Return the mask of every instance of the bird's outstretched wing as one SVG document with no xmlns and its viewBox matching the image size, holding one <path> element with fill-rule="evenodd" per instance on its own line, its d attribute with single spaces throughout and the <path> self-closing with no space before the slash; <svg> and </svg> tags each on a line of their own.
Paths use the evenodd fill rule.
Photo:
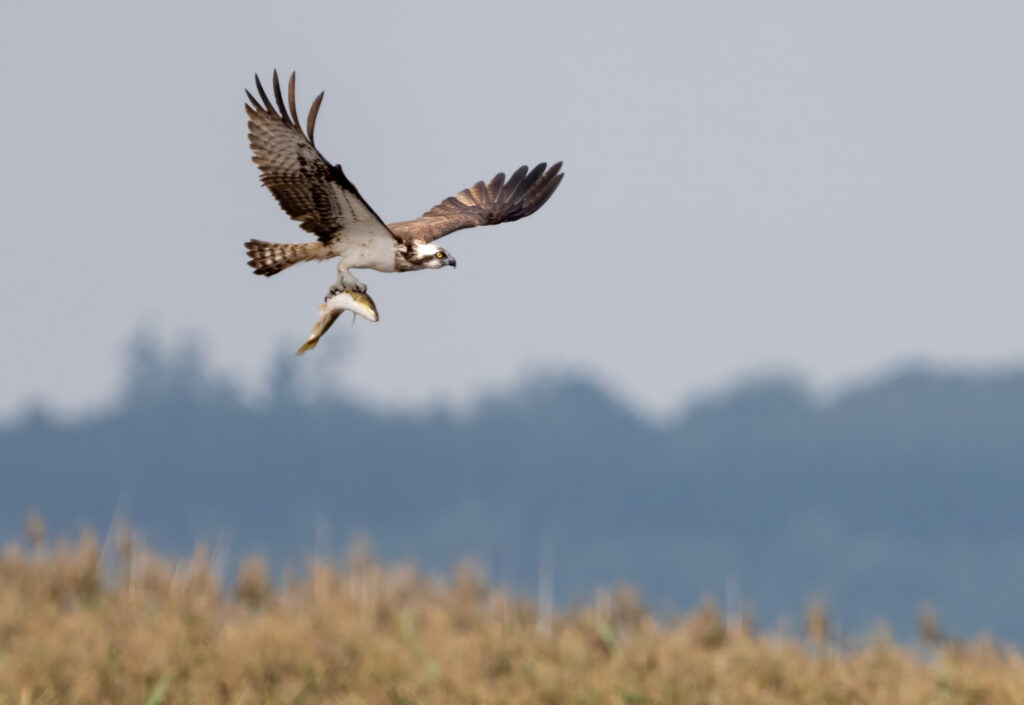
<svg viewBox="0 0 1024 705">
<path fill-rule="evenodd" d="M 255 162 L 261 171 L 261 180 L 270 190 L 282 208 L 307 231 L 313 233 L 325 244 L 344 236 L 345 229 L 357 225 L 367 226 L 384 237 L 393 237 L 379 217 L 363 199 L 354 185 L 344 174 L 340 165 L 331 165 L 315 147 L 313 136 L 315 123 L 324 93 L 320 93 L 314 100 L 309 111 L 304 133 L 297 114 L 295 98 L 295 73 L 291 75 L 288 86 L 288 103 L 286 108 L 276 70 L 273 75 L 273 88 L 276 105 L 272 104 L 257 75 L 255 80 L 260 102 L 247 90 L 249 102 L 245 107 L 248 117 L 249 140 Z"/>
<path fill-rule="evenodd" d="M 522 166 L 506 181 L 504 173 L 498 173 L 487 185 L 482 181 L 452 197 L 447 198 L 415 220 L 394 223 L 387 225 L 395 236 L 406 242 L 417 241 L 430 242 L 456 230 L 517 220 L 535 212 L 548 200 L 565 175 L 560 172 L 562 161 L 548 168 L 545 162 L 528 171 L 527 165 Z"/>
</svg>

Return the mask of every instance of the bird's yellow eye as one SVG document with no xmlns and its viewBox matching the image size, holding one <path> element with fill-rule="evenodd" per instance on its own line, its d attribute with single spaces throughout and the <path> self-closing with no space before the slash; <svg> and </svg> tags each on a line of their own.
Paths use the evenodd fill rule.
<svg viewBox="0 0 1024 705">
<path fill-rule="evenodd" d="M 444 254 L 442 251 L 438 251 L 435 256 L 439 259 L 443 259 L 445 255 Z"/>
</svg>

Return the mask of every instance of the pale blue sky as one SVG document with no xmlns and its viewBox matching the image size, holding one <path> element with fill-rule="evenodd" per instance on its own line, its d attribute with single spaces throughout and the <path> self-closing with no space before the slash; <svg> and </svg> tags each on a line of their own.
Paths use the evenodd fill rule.
<svg viewBox="0 0 1024 705">
<path fill-rule="evenodd" d="M 529 370 L 578 370 L 593 374 L 641 408 L 659 412 L 760 369 L 791 369 L 826 389 L 911 359 L 949 365 L 1011 364 L 1024 359 L 1023 305 L 1024 79 L 1024 4 L 987 2 L 723 2 L 709 3 L 249 2 L 241 6 L 185 0 L 161 3 L 18 3 L 0 25 L 0 74 L 6 95 L 0 155 L 4 257 L 0 258 L 0 310 L 5 330 L 0 369 L 0 415 L 34 400 L 74 411 L 109 399 L 120 376 L 126 341 L 143 325 L 169 341 L 198 333 L 214 365 L 258 390 L 274 351 L 303 342 L 334 271 L 332 263 L 304 264 L 269 280 L 251 276 L 241 243 L 251 237 L 296 242 L 306 237 L 260 186 L 245 138 L 244 93 L 254 73 L 296 69 L 301 108 L 325 89 L 317 131 L 320 149 L 344 169 L 386 221 L 410 218 L 478 179 L 540 161 L 565 160 L 566 181 L 541 212 L 516 224 L 460 232 L 444 240 L 459 269 L 398 275 L 361 273 L 381 311 L 381 323 L 339 324 L 327 337 L 351 344 L 334 381 L 378 403 L 403 405 L 472 398 L 486 389 L 511 385 Z M 337 344 L 314 352 L 338 356 Z"/>
</svg>

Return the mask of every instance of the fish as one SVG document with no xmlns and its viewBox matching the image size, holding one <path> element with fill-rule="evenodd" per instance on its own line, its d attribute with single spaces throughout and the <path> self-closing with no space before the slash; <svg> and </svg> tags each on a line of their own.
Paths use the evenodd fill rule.
<svg viewBox="0 0 1024 705">
<path fill-rule="evenodd" d="M 318 318 L 312 329 L 308 340 L 297 350 L 296 355 L 301 355 L 315 347 L 320 339 L 342 313 L 349 311 L 372 322 L 377 322 L 379 317 L 375 304 L 368 294 L 354 291 L 344 290 L 333 295 L 320 305 Z"/>
</svg>

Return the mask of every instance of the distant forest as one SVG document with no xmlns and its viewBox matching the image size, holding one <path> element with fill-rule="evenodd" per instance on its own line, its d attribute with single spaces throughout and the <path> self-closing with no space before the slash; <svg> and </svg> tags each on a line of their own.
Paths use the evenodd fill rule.
<svg viewBox="0 0 1024 705">
<path fill-rule="evenodd" d="M 143 340 L 133 349 L 122 398 L 110 408 L 67 423 L 39 410 L 0 430 L 0 541 L 19 538 L 27 509 L 41 512 L 53 531 L 73 533 L 86 522 L 103 534 L 116 516 L 140 529 L 150 546 L 188 554 L 197 538 L 220 543 L 234 559 L 259 550 L 277 566 L 302 567 L 304 555 L 342 555 L 354 531 L 369 535 L 382 559 L 412 559 L 426 569 L 445 569 L 466 554 L 478 558 L 495 582 L 531 595 L 542 563 L 551 567 L 556 598 L 563 604 L 591 598 L 595 586 L 631 583 L 661 613 L 690 609 L 706 594 L 752 607 L 766 626 L 786 615 L 795 629 L 807 599 L 825 599 L 841 631 L 854 635 L 884 618 L 902 638 L 911 637 L 917 608 L 929 601 L 952 634 L 970 636 L 982 630 L 1024 644 L 1024 370 L 977 375 L 903 371 L 820 404 L 796 381 L 781 379 L 751 383 L 695 405 L 668 422 L 655 425 L 638 417 L 587 379 L 561 376 L 535 380 L 516 392 L 483 400 L 469 415 L 436 411 L 384 414 L 334 396 L 301 394 L 291 359 L 280 359 L 269 399 L 248 403 L 196 355 L 172 355 Z"/>
</svg>

